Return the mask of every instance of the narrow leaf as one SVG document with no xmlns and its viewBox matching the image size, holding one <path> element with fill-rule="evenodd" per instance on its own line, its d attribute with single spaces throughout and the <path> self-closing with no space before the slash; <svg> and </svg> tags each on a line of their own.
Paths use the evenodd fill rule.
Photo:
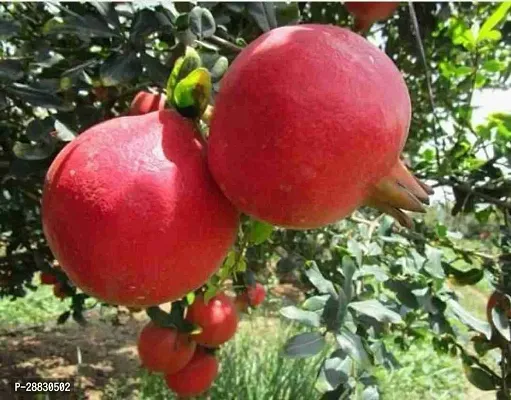
<svg viewBox="0 0 511 400">
<path fill-rule="evenodd" d="M 281 309 L 280 314 L 286 318 L 300 323 L 312 327 L 320 327 L 320 319 L 319 315 L 314 312 L 302 310 L 294 306 L 289 306 Z"/>
<path fill-rule="evenodd" d="M 336 339 L 338 344 L 342 350 L 348 354 L 354 361 L 363 366 L 366 367 L 370 365 L 369 357 L 359 336 L 346 330 L 340 334 L 336 335 Z"/>
<path fill-rule="evenodd" d="M 250 229 L 248 234 L 248 238 L 249 242 L 258 245 L 266 241 L 271 235 L 273 231 L 273 226 L 264 222 L 255 220 L 251 222 Z"/>
<path fill-rule="evenodd" d="M 397 313 L 389 309 L 377 300 L 373 299 L 371 300 L 362 301 L 354 302 L 350 303 L 348 306 L 358 312 L 364 314 L 373 318 L 380 322 L 398 323 L 402 321 L 401 316 Z"/>
<path fill-rule="evenodd" d="M 459 303 L 452 299 L 448 299 L 447 303 L 450 308 L 460 321 L 474 330 L 485 335 L 489 341 L 491 337 L 491 329 L 490 325 L 486 322 L 478 319 L 473 316 L 460 305 Z"/>
<path fill-rule="evenodd" d="M 323 294 L 328 293 L 336 296 L 337 295 L 336 291 L 332 282 L 324 278 L 318 268 L 317 264 L 314 262 L 312 262 L 312 266 L 306 269 L 305 273 L 312 284 L 316 287 L 319 292 Z"/>
<path fill-rule="evenodd" d="M 246 5 L 249 14 L 255 21 L 259 27 L 263 32 L 266 32 L 277 27 L 277 23 L 276 16 L 275 7 L 273 2 L 247 2 Z"/>
<path fill-rule="evenodd" d="M 326 344 L 325 338 L 321 334 L 317 332 L 309 332 L 296 335 L 288 340 L 284 347 L 284 355 L 290 358 L 304 358 L 316 355 L 322 351 Z"/>
</svg>

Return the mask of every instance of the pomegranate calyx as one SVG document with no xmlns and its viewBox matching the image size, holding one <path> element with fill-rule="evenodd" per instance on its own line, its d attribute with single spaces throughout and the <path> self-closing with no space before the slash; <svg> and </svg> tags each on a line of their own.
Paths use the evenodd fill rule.
<svg viewBox="0 0 511 400">
<path fill-rule="evenodd" d="M 375 208 L 382 212 L 394 217 L 402 226 L 409 228 L 413 228 L 413 222 L 410 217 L 403 212 L 404 210 L 423 213 L 426 211 L 423 204 L 429 204 L 429 195 L 433 193 L 433 190 L 410 173 L 402 161 L 398 161 L 391 171 L 389 175 L 380 181 L 366 200 L 364 205 Z"/>
</svg>

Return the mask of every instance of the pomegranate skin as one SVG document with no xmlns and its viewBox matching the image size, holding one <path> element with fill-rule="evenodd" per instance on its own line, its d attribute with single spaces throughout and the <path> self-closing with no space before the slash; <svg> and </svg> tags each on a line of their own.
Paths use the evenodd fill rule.
<svg viewBox="0 0 511 400">
<path fill-rule="evenodd" d="M 361 204 L 373 185 L 383 178 L 396 163 L 407 137 L 411 115 L 410 99 L 404 80 L 393 62 L 381 51 L 362 37 L 346 29 L 331 26 L 311 24 L 277 28 L 262 35 L 241 52 L 223 78 L 210 128 L 208 163 L 213 175 L 225 195 L 243 212 L 263 221 L 289 228 L 304 229 L 321 227 L 348 215 Z"/>
<path fill-rule="evenodd" d="M 175 300 L 202 285 L 218 268 L 236 237 L 238 222 L 238 212 L 224 197 L 209 174 L 205 154 L 200 143 L 195 139 L 193 124 L 169 109 L 139 116 L 121 117 L 98 124 L 82 134 L 59 153 L 47 172 L 42 201 L 42 219 L 44 232 L 52 251 L 71 280 L 85 292 L 106 302 L 120 305 L 145 307 Z"/>
<path fill-rule="evenodd" d="M 391 16 L 399 6 L 399 2 L 344 2 L 346 9 L 357 19 L 361 29 L 365 30 L 369 28 L 374 22 L 384 20 Z"/>
</svg>

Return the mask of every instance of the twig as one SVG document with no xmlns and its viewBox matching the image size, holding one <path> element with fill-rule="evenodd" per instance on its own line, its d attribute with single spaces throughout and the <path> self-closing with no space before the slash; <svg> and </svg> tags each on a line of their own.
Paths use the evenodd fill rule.
<svg viewBox="0 0 511 400">
<path fill-rule="evenodd" d="M 437 117 L 432 87 L 431 82 L 431 77 L 427 61 L 423 44 L 420 35 L 419 25 L 418 22 L 413 3 L 410 2 L 408 3 L 410 16 L 414 30 L 414 35 L 415 35 L 421 58 L 425 71 L 425 76 L 428 93 L 428 95 L 434 121 L 433 122 L 433 136 L 436 149 L 436 160 L 438 168 L 440 169 L 441 163 L 438 149 L 440 149 L 440 146 L 436 126 L 439 122 Z M 445 152 L 445 145 L 442 147 Z"/>
<path fill-rule="evenodd" d="M 231 42 L 224 39 L 215 35 L 211 36 L 207 39 L 216 44 L 237 53 L 242 52 L 243 48 L 232 43 Z"/>
</svg>

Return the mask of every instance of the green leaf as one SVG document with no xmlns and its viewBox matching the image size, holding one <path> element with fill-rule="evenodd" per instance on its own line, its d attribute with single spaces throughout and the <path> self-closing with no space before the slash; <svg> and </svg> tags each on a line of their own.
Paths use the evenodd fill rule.
<svg viewBox="0 0 511 400">
<path fill-rule="evenodd" d="M 273 2 L 247 2 L 245 5 L 249 15 L 254 19 L 256 23 L 263 32 L 266 32 L 277 27 L 277 23 L 276 16 L 275 7 Z"/>
<path fill-rule="evenodd" d="M 420 306 L 416 296 L 413 293 L 411 289 L 407 284 L 400 281 L 394 280 L 389 280 L 385 282 L 385 286 L 396 294 L 397 299 L 407 307 L 412 309 L 416 309 Z"/>
<path fill-rule="evenodd" d="M 471 285 L 475 285 L 484 278 L 484 270 L 480 268 L 473 268 L 465 271 L 461 271 L 451 266 L 448 271 L 454 281 L 455 284 L 462 286 Z"/>
<path fill-rule="evenodd" d="M 494 59 L 493 60 L 489 60 L 485 61 L 482 65 L 483 69 L 490 72 L 498 72 L 504 70 L 506 67 L 505 63 Z"/>
<path fill-rule="evenodd" d="M 368 247 L 367 252 L 367 256 L 377 256 L 382 254 L 383 253 L 381 248 L 377 243 L 373 242 L 371 242 Z"/>
<path fill-rule="evenodd" d="M 89 3 L 96 8 L 96 9 L 101 15 L 105 20 L 107 22 L 113 25 L 114 27 L 119 28 L 120 24 L 117 12 L 114 3 L 99 1 L 93 1 Z"/>
<path fill-rule="evenodd" d="M 460 305 L 459 303 L 452 299 L 448 299 L 447 303 L 450 308 L 460 321 L 469 327 L 476 331 L 485 335 L 489 341 L 491 337 L 491 329 L 490 325 L 486 322 L 478 319 L 473 316 Z"/>
<path fill-rule="evenodd" d="M 164 87 L 166 83 L 169 76 L 169 69 L 164 65 L 157 59 L 151 56 L 144 52 L 142 52 L 140 58 L 142 65 L 146 70 L 148 75 L 154 83 L 162 87 Z"/>
<path fill-rule="evenodd" d="M 228 69 L 229 63 L 227 58 L 223 56 L 220 56 L 214 64 L 210 70 L 211 78 L 213 82 L 218 82 Z"/>
<path fill-rule="evenodd" d="M 316 387 L 320 392 L 331 391 L 335 390 L 339 385 L 347 383 L 351 374 L 353 361 L 341 350 L 337 349 L 324 361 L 320 370 Z"/>
<path fill-rule="evenodd" d="M 337 295 L 331 295 L 327 301 L 321 317 L 322 320 L 325 324 L 328 331 L 336 332 L 340 329 L 344 321 L 346 315 L 347 305 L 348 302 L 345 294 L 342 288 Z"/>
<path fill-rule="evenodd" d="M 137 12 L 134 17 L 132 23 L 130 30 L 130 41 L 138 47 L 143 47 L 145 43 L 147 37 L 158 30 L 160 26 L 160 24 L 155 12 L 152 10 L 144 9 Z"/>
<path fill-rule="evenodd" d="M 320 327 L 320 320 L 319 315 L 314 312 L 302 310 L 294 306 L 289 306 L 281 309 L 280 312 L 281 315 L 286 318 L 300 323 L 307 326 L 314 327 Z"/>
<path fill-rule="evenodd" d="M 0 19 L 0 40 L 6 40 L 17 35 L 20 31 L 21 29 L 21 25 L 19 22 L 2 19 Z"/>
<path fill-rule="evenodd" d="M 248 238 L 249 242 L 258 245 L 264 242 L 269 239 L 273 231 L 273 226 L 264 222 L 253 220 L 250 225 L 250 228 L 248 234 Z"/>
<path fill-rule="evenodd" d="M 362 301 L 352 302 L 347 306 L 358 312 L 364 314 L 373 318 L 380 322 L 398 323 L 403 321 L 402 320 L 401 316 L 397 313 L 389 309 L 377 300 L 374 299 Z"/>
<path fill-rule="evenodd" d="M 342 259 L 342 270 L 344 278 L 343 286 L 343 290 L 347 301 L 350 301 L 352 297 L 352 293 L 353 277 L 356 271 L 356 267 L 350 256 L 344 256 Z"/>
<path fill-rule="evenodd" d="M 332 282 L 324 278 L 318 268 L 317 264 L 313 261 L 310 267 L 305 270 L 306 275 L 310 281 L 316 288 L 320 293 L 325 294 L 327 293 L 332 295 L 337 296 L 336 291 Z"/>
<path fill-rule="evenodd" d="M 351 332 L 344 330 L 341 334 L 337 334 L 336 337 L 337 342 L 340 348 L 352 358 L 352 359 L 363 367 L 368 367 L 370 364 L 370 360 L 365 348 L 359 336 Z"/>
<path fill-rule="evenodd" d="M 444 225 L 440 223 L 437 223 L 436 225 L 436 229 L 437 235 L 441 238 L 443 238 L 447 236 L 447 227 Z"/>
<path fill-rule="evenodd" d="M 59 97 L 54 94 L 47 91 L 31 87 L 23 84 L 15 83 L 4 88 L 8 95 L 14 96 L 34 106 L 46 108 L 53 108 L 58 110 L 67 111 L 71 110 L 73 107 L 67 104 Z"/>
<path fill-rule="evenodd" d="M 71 315 L 70 311 L 66 311 L 59 316 L 57 320 L 57 324 L 61 325 L 62 324 L 63 324 L 68 320 Z"/>
<path fill-rule="evenodd" d="M 293 25 L 297 24 L 300 19 L 300 10 L 296 2 L 290 3 L 280 2 L 276 2 L 276 18 L 278 22 L 278 26 Z"/>
<path fill-rule="evenodd" d="M 16 157 L 25 160 L 42 160 L 46 159 L 52 155 L 55 149 L 55 142 L 51 141 L 43 142 L 35 144 L 25 143 L 18 141 L 14 143 L 12 150 Z"/>
<path fill-rule="evenodd" d="M 90 14 L 82 16 L 68 16 L 63 19 L 62 22 L 56 19 L 50 20 L 44 25 L 43 32 L 46 34 L 72 34 L 76 35 L 81 39 L 85 41 L 92 37 L 106 38 L 110 38 L 121 35 L 119 33 L 111 29 L 105 22 Z"/>
<path fill-rule="evenodd" d="M 207 38 L 213 36 L 216 30 L 216 25 L 215 20 L 211 12 L 206 8 L 195 6 L 189 14 L 189 27 L 192 33 L 201 38 Z"/>
<path fill-rule="evenodd" d="M 60 140 L 65 142 L 69 142 L 75 139 L 77 136 L 76 132 L 75 132 L 70 129 L 60 121 L 56 120 L 54 124 L 54 127 L 56 131 L 55 137 Z"/>
<path fill-rule="evenodd" d="M 491 318 L 494 325 L 498 332 L 509 342 L 511 342 L 511 335 L 509 319 L 507 312 L 503 310 L 498 307 L 493 307 L 491 311 Z"/>
<path fill-rule="evenodd" d="M 371 385 L 370 386 L 366 386 L 363 391 L 362 394 L 361 400 L 378 400 L 381 398 L 380 397 L 377 386 Z"/>
<path fill-rule="evenodd" d="M 100 68 L 100 76 L 103 86 L 116 86 L 122 83 L 126 83 L 134 79 L 140 75 L 142 69 L 140 61 L 135 52 L 130 52 L 127 54 L 115 54 L 106 60 Z"/>
<path fill-rule="evenodd" d="M 468 366 L 464 365 L 464 371 L 467 378 L 471 383 L 479 389 L 484 391 L 495 390 L 496 386 L 492 375 L 488 372 L 476 366 Z"/>
<path fill-rule="evenodd" d="M 181 114 L 189 118 L 193 118 L 201 116 L 206 109 L 211 97 L 212 85 L 209 73 L 205 68 L 198 68 L 193 71 L 185 78 L 178 82 L 172 94 L 172 103 Z"/>
<path fill-rule="evenodd" d="M 445 278 L 445 274 L 441 263 L 442 255 L 442 251 L 438 249 L 434 248 L 430 246 L 426 246 L 426 252 L 427 260 L 424 265 L 424 269 L 433 277 L 441 279 Z"/>
<path fill-rule="evenodd" d="M 9 59 L 0 60 L 0 80 L 12 81 L 16 81 L 20 79 L 24 76 L 23 64 L 19 60 Z"/>
<path fill-rule="evenodd" d="M 479 31 L 477 39 L 478 42 L 483 41 L 481 40 L 489 39 L 490 32 L 494 31 L 494 29 L 500 22 L 504 21 L 509 10 L 511 6 L 511 2 L 507 1 L 509 2 L 504 2 L 498 6 L 496 10 L 492 14 L 484 23 Z"/>
<path fill-rule="evenodd" d="M 167 95 L 170 99 L 177 85 L 181 80 L 185 78 L 193 71 L 201 67 L 202 62 L 200 57 L 198 53 L 191 47 L 187 47 L 184 56 L 180 57 L 176 60 L 166 86 Z"/>
<path fill-rule="evenodd" d="M 299 334 L 293 337 L 288 340 L 284 347 L 284 355 L 290 358 L 304 358 L 316 355 L 322 351 L 326 344 L 325 338 L 321 334 L 317 332 L 309 332 L 305 333 Z"/>
<path fill-rule="evenodd" d="M 40 141 L 46 139 L 48 135 L 54 128 L 54 120 L 52 117 L 48 117 L 44 119 L 34 119 L 27 125 L 26 134 L 27 138 L 31 141 Z"/>
<path fill-rule="evenodd" d="M 327 301 L 330 297 L 330 295 L 322 295 L 318 296 L 313 296 L 305 300 L 305 301 L 302 305 L 303 308 L 309 311 L 318 311 L 322 310 L 325 306 L 327 302 Z"/>
<path fill-rule="evenodd" d="M 363 254 L 361 246 L 358 242 L 352 239 L 349 239 L 347 243 L 347 247 L 349 252 L 354 256 L 356 260 L 358 265 L 361 266 L 362 264 L 362 258 Z"/>
</svg>

